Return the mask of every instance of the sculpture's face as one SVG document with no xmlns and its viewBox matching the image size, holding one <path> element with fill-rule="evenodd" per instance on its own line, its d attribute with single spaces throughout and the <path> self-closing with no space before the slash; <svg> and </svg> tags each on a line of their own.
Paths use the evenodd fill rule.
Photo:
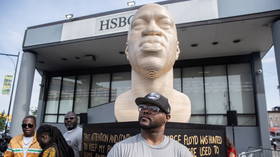
<svg viewBox="0 0 280 157">
<path fill-rule="evenodd" d="M 159 5 L 155 4 L 149 4 L 140 8 L 134 16 L 131 24 L 131 28 L 128 34 L 128 39 L 126 53 L 128 59 L 134 71 L 143 74 L 149 78 L 155 78 L 168 71 L 172 68 L 176 59 L 178 58 L 179 52 L 176 27 L 174 22 L 165 8 Z"/>
</svg>

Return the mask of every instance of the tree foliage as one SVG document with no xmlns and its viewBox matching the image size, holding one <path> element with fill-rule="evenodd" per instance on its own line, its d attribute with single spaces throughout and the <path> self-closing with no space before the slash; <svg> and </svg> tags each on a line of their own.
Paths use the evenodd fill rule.
<svg viewBox="0 0 280 157">
<path fill-rule="evenodd" d="M 1 114 L 0 112 L 0 131 L 3 131 L 5 128 L 6 121 L 7 117 L 3 111 Z"/>
</svg>

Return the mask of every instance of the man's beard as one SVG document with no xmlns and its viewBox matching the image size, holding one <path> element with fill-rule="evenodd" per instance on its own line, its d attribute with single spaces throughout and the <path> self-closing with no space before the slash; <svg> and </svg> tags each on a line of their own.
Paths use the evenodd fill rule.
<svg viewBox="0 0 280 157">
<path fill-rule="evenodd" d="M 151 122 L 150 121 L 149 125 L 141 125 L 141 124 L 139 121 L 140 128 L 144 130 L 151 130 L 157 128 L 158 128 L 164 124 L 159 123 Z"/>
<path fill-rule="evenodd" d="M 65 125 L 67 129 L 68 130 L 72 130 L 76 128 L 78 126 L 76 125 L 71 124 L 69 125 Z"/>
</svg>

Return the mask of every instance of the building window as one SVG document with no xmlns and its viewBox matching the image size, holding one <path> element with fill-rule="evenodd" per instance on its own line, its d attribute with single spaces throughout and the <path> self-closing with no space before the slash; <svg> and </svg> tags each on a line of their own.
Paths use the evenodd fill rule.
<svg viewBox="0 0 280 157">
<path fill-rule="evenodd" d="M 190 119 L 190 123 L 196 123 L 201 124 L 205 124 L 205 115 L 199 115 L 201 116 L 194 114 L 193 113 Z"/>
<path fill-rule="evenodd" d="M 205 124 L 205 116 L 197 116 L 200 114 L 204 114 L 205 112 L 204 93 L 203 73 L 202 67 L 189 67 L 183 69 L 183 93 L 184 93 L 189 96 L 190 99 L 192 104 L 191 110 L 192 115 L 193 115 L 190 120 L 191 123 L 200 123 Z"/>
<path fill-rule="evenodd" d="M 112 80 L 111 97 L 111 102 L 115 101 L 117 96 L 118 96 L 122 93 L 124 93 L 124 92 L 129 90 L 131 86 L 131 73 L 129 72 L 122 72 L 120 73 L 113 73 Z"/>
<path fill-rule="evenodd" d="M 76 86 L 75 94 L 74 107 L 74 112 L 77 114 L 83 113 L 87 112 L 89 99 L 90 80 L 90 75 L 80 75 L 77 77 Z"/>
<path fill-rule="evenodd" d="M 228 96 L 226 71 L 226 67 L 224 65 L 221 65 L 217 66 L 206 66 L 204 71 L 205 77 L 205 85 L 206 105 L 206 113 L 209 114 L 226 114 L 228 109 Z"/>
<path fill-rule="evenodd" d="M 92 76 L 92 80 L 91 95 L 91 103 L 90 107 L 98 106 L 98 105 L 107 103 L 109 102 L 110 84 L 110 74 L 96 74 Z"/>
<path fill-rule="evenodd" d="M 75 77 L 73 76 L 69 76 L 67 77 L 63 77 L 62 85 L 61 96 L 59 106 L 59 114 L 65 114 L 70 111 L 72 111 L 73 105 L 74 91 L 75 81 Z"/>
<path fill-rule="evenodd" d="M 229 86 L 229 90 L 231 101 L 231 109 L 235 110 L 239 113 L 255 113 L 254 101 L 253 88 L 253 84 L 252 80 L 251 75 L 247 75 L 251 72 L 249 64 L 238 64 L 234 65 L 229 65 L 228 68 Z"/>
<path fill-rule="evenodd" d="M 256 125 L 256 118 L 253 85 L 251 69 L 251 65 L 248 63 L 243 63 L 241 64 L 214 65 L 187 67 L 174 69 L 174 80 L 173 84 L 175 89 L 184 93 L 189 96 L 192 104 L 192 107 L 190 123 L 227 125 L 227 111 L 236 109 L 237 113 L 238 125 Z M 68 111 L 73 111 L 78 114 L 88 111 L 88 107 L 95 107 L 107 103 L 114 102 L 117 96 L 131 88 L 131 72 L 120 72 L 118 73 L 110 73 L 81 75 L 57 77 L 49 77 L 49 85 L 45 107 L 44 122 L 63 122 L 64 116 Z"/>
<path fill-rule="evenodd" d="M 223 115 L 207 115 L 207 120 L 206 118 L 207 124 L 220 125 L 226 125 L 227 123 L 227 117 Z"/>
<path fill-rule="evenodd" d="M 56 123 L 57 121 L 57 115 L 45 115 L 44 122 Z"/>
<path fill-rule="evenodd" d="M 46 104 L 45 109 L 45 113 L 44 122 L 57 122 L 58 104 L 59 104 L 60 90 L 62 77 L 52 77 L 50 80 L 48 92 Z"/>
<path fill-rule="evenodd" d="M 177 68 L 173 70 L 174 74 L 173 86 L 174 88 L 175 89 L 179 91 L 182 91 L 181 86 L 181 69 L 179 68 Z"/>
<path fill-rule="evenodd" d="M 237 118 L 238 124 L 239 125 L 256 125 L 256 115 L 252 114 L 248 115 L 242 114 L 244 115 L 240 114 L 239 114 Z"/>
<path fill-rule="evenodd" d="M 254 98 L 253 85 L 253 80 L 252 82 L 250 63 L 245 63 L 243 64 L 215 65 L 216 66 L 203 66 L 191 67 L 183 68 L 182 78 L 183 80 L 183 92 L 188 95 L 191 101 L 192 105 L 192 115 L 189 123 L 211 124 L 227 125 L 227 114 L 226 114 L 228 110 L 236 110 L 237 112 L 238 125 L 256 125 L 256 119 Z"/>
<path fill-rule="evenodd" d="M 239 125 L 255 125 L 256 123 L 255 108 L 254 99 L 253 86 L 253 82 L 250 74 L 251 72 L 250 64 L 249 64 L 243 63 L 245 64 L 232 64 L 228 66 L 228 73 L 229 87 L 230 99 L 231 105 L 230 103 L 231 110 L 236 110 L 238 114 L 248 114 L 246 115 L 239 115 L 238 120 Z M 252 115 L 247 115 L 250 114 Z"/>
</svg>

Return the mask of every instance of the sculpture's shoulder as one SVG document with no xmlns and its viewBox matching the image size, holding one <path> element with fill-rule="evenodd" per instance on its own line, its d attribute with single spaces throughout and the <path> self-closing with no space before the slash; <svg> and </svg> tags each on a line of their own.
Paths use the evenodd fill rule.
<svg viewBox="0 0 280 157">
<path fill-rule="evenodd" d="M 138 117 L 138 110 L 137 106 L 134 101 L 135 100 L 133 95 L 132 94 L 131 90 L 128 91 L 123 93 L 119 95 L 116 99 L 114 109 L 115 117 L 118 122 L 133 121 L 137 121 Z"/>
<path fill-rule="evenodd" d="M 127 91 L 123 93 L 118 96 L 117 97 L 115 103 L 118 104 L 119 104 L 124 101 L 129 101 L 127 100 L 131 97 L 132 93 L 131 95 L 131 90 L 130 90 L 128 91 Z"/>
<path fill-rule="evenodd" d="M 173 122 L 188 122 L 190 118 L 191 112 L 191 102 L 188 96 L 176 90 L 171 90 L 168 92 L 170 93 L 165 95 L 168 99 L 171 106 L 171 117 L 170 121 Z M 118 96 L 115 102 L 115 108 L 114 106 L 115 118 L 116 118 L 118 122 L 135 121 L 139 120 L 138 119 L 138 110 L 135 101 L 136 96 L 129 90 L 129 91 L 125 92 Z"/>
<path fill-rule="evenodd" d="M 168 98 L 171 105 L 171 117 L 170 121 L 173 122 L 187 122 L 190 120 L 191 112 L 191 102 L 188 96 L 183 93 L 180 92 L 174 89 Z"/>
<path fill-rule="evenodd" d="M 173 94 L 172 94 L 175 99 L 176 97 L 177 101 L 182 101 L 183 105 L 184 104 L 190 105 L 191 103 L 191 102 L 188 96 L 185 94 L 174 89 L 173 92 Z"/>
</svg>

